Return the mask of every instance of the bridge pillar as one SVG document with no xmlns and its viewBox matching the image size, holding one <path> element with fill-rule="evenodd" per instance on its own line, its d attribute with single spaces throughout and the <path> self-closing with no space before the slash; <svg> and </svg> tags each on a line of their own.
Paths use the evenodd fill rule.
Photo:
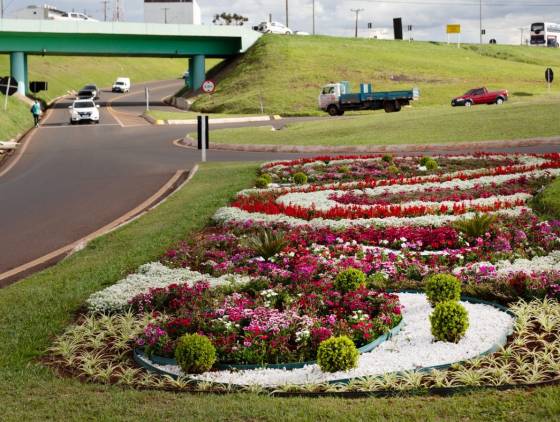
<svg viewBox="0 0 560 422">
<path fill-rule="evenodd" d="M 189 80 L 191 88 L 195 91 L 200 89 L 206 77 L 205 66 L 205 55 L 196 55 L 189 59 Z"/>
<path fill-rule="evenodd" d="M 26 54 L 22 52 L 11 52 L 10 55 L 10 72 L 11 76 L 15 78 L 18 82 L 18 93 L 22 95 L 26 95 L 28 83 L 27 58 Z"/>
</svg>

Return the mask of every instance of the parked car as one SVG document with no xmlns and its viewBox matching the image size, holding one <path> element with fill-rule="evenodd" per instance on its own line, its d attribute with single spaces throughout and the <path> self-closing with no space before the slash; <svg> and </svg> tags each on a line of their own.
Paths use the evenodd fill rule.
<svg viewBox="0 0 560 422">
<path fill-rule="evenodd" d="M 483 87 L 470 90 L 462 96 L 454 98 L 451 103 L 452 107 L 459 106 L 464 106 L 469 107 L 476 104 L 496 104 L 500 105 L 507 101 L 509 95 L 507 90 L 492 91 L 488 91 L 484 86 Z"/>
<path fill-rule="evenodd" d="M 281 23 L 277 22 L 262 22 L 258 25 L 253 27 L 254 30 L 264 33 L 282 34 L 289 35 L 293 34 L 293 31 L 286 26 Z"/>
<path fill-rule="evenodd" d="M 92 99 L 76 99 L 73 103 L 69 108 L 70 116 L 70 123 L 73 124 L 78 123 L 84 121 L 99 123 L 100 120 L 99 105 L 96 105 Z"/>
<path fill-rule="evenodd" d="M 127 77 L 118 77 L 117 79 L 112 86 L 112 92 L 120 92 L 122 93 L 129 92 L 131 85 L 130 79 Z"/>
<path fill-rule="evenodd" d="M 94 95 L 94 99 L 99 99 L 100 97 L 100 92 L 98 88 L 95 84 L 88 84 L 81 89 L 83 90 L 87 90 L 92 91 L 93 95 Z"/>
<path fill-rule="evenodd" d="M 89 89 L 83 89 L 79 91 L 78 92 L 76 96 L 77 99 L 86 100 L 88 99 L 95 100 L 96 98 L 95 92 Z"/>
</svg>

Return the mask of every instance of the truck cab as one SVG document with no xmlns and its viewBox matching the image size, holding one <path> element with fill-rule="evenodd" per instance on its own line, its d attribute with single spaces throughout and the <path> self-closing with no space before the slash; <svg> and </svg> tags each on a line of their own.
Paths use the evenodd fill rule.
<svg viewBox="0 0 560 422">
<path fill-rule="evenodd" d="M 318 100 L 319 104 L 319 108 L 325 111 L 329 112 L 330 115 L 342 115 L 338 107 L 339 100 L 341 95 L 346 93 L 346 86 L 341 83 L 330 83 L 323 87 L 320 95 Z M 336 109 L 332 106 L 336 104 Z"/>
</svg>

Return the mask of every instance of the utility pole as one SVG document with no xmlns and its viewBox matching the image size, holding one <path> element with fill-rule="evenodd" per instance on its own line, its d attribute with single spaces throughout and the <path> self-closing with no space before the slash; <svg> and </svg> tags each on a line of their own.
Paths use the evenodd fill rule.
<svg viewBox="0 0 560 422">
<path fill-rule="evenodd" d="M 4 17 L 4 0 L 0 0 L 0 19 L 3 19 Z"/>
<path fill-rule="evenodd" d="M 312 17 L 313 21 L 312 30 L 312 34 L 315 35 L 315 0 L 312 0 Z"/>
<path fill-rule="evenodd" d="M 352 9 L 350 10 L 356 14 L 355 27 L 355 38 L 359 37 L 358 36 L 358 29 L 359 13 L 365 10 L 363 9 Z"/>
<path fill-rule="evenodd" d="M 522 27 L 519 28 L 521 36 L 520 40 L 520 44 L 521 46 L 523 45 L 524 33 L 524 28 Z"/>
<path fill-rule="evenodd" d="M 167 6 L 166 8 L 161 9 L 164 11 L 164 23 L 166 24 L 168 23 L 167 18 L 167 13 L 169 9 Z"/>
<path fill-rule="evenodd" d="M 107 21 L 107 17 L 108 5 L 109 1 L 108 0 L 104 0 L 100 2 L 103 4 L 104 16 L 104 21 Z"/>
<path fill-rule="evenodd" d="M 289 27 L 289 0 L 285 0 L 285 5 L 286 23 L 286 27 Z"/>
<path fill-rule="evenodd" d="M 479 26 L 480 40 L 480 44 L 482 44 L 482 7 L 482 0 L 480 0 L 479 3 Z"/>
</svg>

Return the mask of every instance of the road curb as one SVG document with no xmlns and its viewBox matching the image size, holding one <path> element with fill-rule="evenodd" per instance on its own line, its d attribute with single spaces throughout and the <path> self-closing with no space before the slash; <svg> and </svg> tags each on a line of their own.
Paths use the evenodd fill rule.
<svg viewBox="0 0 560 422">
<path fill-rule="evenodd" d="M 282 117 L 278 115 L 274 115 L 270 116 L 261 116 L 243 117 L 221 118 L 209 118 L 210 123 L 217 125 L 224 124 L 242 123 L 261 122 L 277 120 L 282 120 Z M 177 119 L 167 120 L 156 119 L 148 115 L 142 115 L 146 120 L 152 124 L 157 125 L 193 125 L 197 124 L 197 119 L 189 119 L 181 120 Z"/>
<path fill-rule="evenodd" d="M 287 145 L 221 144 L 213 142 L 210 143 L 210 149 L 219 150 L 251 152 L 270 152 L 293 153 L 388 153 L 420 152 L 432 150 L 451 151 L 459 149 L 476 150 L 488 148 L 528 147 L 546 145 L 560 145 L 560 137 L 550 137 L 546 138 L 533 138 L 529 139 L 464 142 L 436 144 L 370 145 L 342 146 L 327 146 L 317 145 L 309 146 Z M 182 143 L 185 147 L 197 147 L 197 141 L 187 135 L 183 138 Z"/>
<path fill-rule="evenodd" d="M 135 208 L 95 231 L 71 243 L 61 247 L 51 252 L 24 264 L 0 274 L 0 288 L 16 282 L 29 275 L 45 268 L 86 247 L 88 243 L 97 238 L 113 231 L 133 221 L 158 206 L 171 196 L 192 179 L 198 170 L 198 166 L 194 166 L 192 170 L 188 171 L 184 170 L 179 170 L 155 193 Z"/>
</svg>

